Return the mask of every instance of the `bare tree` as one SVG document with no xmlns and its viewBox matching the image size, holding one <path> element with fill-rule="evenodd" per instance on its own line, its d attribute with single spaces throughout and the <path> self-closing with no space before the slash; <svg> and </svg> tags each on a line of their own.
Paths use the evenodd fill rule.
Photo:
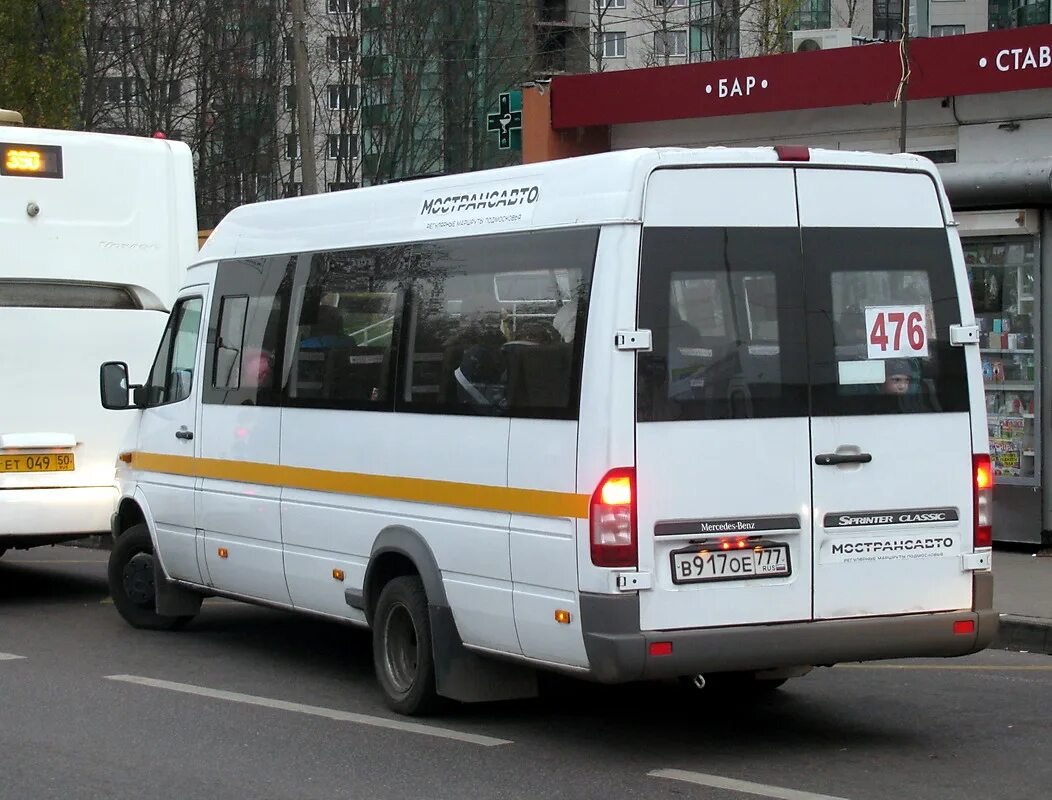
<svg viewBox="0 0 1052 800">
<path fill-rule="evenodd" d="M 616 50 L 617 45 L 614 36 L 618 32 L 624 34 L 623 30 L 611 29 L 611 25 L 623 25 L 627 18 L 627 4 L 632 0 L 590 0 L 591 5 L 589 47 L 593 70 L 597 72 L 605 72 L 608 66 L 608 46 Z M 620 46 L 625 47 L 624 40 Z"/>
<path fill-rule="evenodd" d="M 330 188 L 343 188 L 358 185 L 361 179 L 357 166 L 360 162 L 360 138 L 362 63 L 361 52 L 360 7 L 355 0 L 334 0 L 316 4 L 309 19 L 312 36 L 309 43 L 310 78 L 312 87 L 315 128 L 318 133 L 319 175 Z"/>
<path fill-rule="evenodd" d="M 197 135 L 192 143 L 197 155 L 198 212 L 204 224 L 214 224 L 229 209 L 239 204 L 275 196 L 277 179 L 275 166 L 277 161 L 276 118 L 278 104 L 281 39 L 280 35 L 279 0 L 203 0 L 206 12 L 201 47 L 201 68 L 198 84 L 199 113 Z"/>
<path fill-rule="evenodd" d="M 840 23 L 840 27 L 845 27 L 850 29 L 854 32 L 856 23 L 861 6 L 861 0 L 839 0 L 836 5 L 836 19 Z"/>
<path fill-rule="evenodd" d="M 742 16 L 742 38 L 749 48 L 749 55 L 766 55 L 785 52 L 789 50 L 791 31 L 795 29 L 795 23 L 804 5 L 807 0 L 758 0 Z"/>
<path fill-rule="evenodd" d="M 82 127 L 89 129 L 109 129 L 144 135 L 159 131 L 169 135 L 181 135 L 185 127 L 192 124 L 195 114 L 194 94 L 199 68 L 198 32 L 202 23 L 202 7 L 198 0 L 168 3 L 157 0 L 137 0 L 131 3 L 91 2 L 83 37 L 86 65 L 80 113 Z"/>
</svg>

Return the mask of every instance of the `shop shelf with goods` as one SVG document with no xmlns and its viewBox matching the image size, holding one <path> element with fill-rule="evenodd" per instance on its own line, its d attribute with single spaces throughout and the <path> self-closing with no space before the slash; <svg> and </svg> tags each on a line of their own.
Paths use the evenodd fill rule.
<svg viewBox="0 0 1052 800">
<path fill-rule="evenodd" d="M 980 330 L 980 352 L 985 389 L 991 452 L 995 474 L 1001 482 L 1037 486 L 1040 480 L 1040 426 L 1039 307 L 1033 302 L 1038 290 L 1039 266 L 1036 237 L 1015 235 L 964 240 L 964 247 L 973 301 Z"/>
</svg>

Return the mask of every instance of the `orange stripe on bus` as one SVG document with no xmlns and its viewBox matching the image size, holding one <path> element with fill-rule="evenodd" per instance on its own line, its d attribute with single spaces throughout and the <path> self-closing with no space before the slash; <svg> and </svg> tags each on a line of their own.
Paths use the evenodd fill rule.
<svg viewBox="0 0 1052 800">
<path fill-rule="evenodd" d="M 587 519 L 590 499 L 589 495 L 435 480 L 366 474 L 249 462 L 136 452 L 132 456 L 132 467 L 143 471 L 323 492 L 541 516 Z"/>
</svg>

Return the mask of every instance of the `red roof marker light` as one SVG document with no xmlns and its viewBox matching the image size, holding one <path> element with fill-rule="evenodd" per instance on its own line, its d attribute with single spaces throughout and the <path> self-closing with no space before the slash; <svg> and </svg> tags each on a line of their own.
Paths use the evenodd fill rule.
<svg viewBox="0 0 1052 800">
<path fill-rule="evenodd" d="M 805 146 L 785 145 L 779 145 L 774 148 L 779 161 L 789 161 L 806 162 L 810 161 L 810 155 L 809 148 Z"/>
</svg>

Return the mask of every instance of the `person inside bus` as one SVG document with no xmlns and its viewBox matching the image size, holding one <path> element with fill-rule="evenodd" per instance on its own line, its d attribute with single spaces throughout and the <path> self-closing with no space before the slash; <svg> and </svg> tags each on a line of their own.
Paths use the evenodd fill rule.
<svg viewBox="0 0 1052 800">
<path fill-rule="evenodd" d="M 357 343 L 355 339 L 344 332 L 343 315 L 337 307 L 330 305 L 323 304 L 318 306 L 316 318 L 310 329 L 309 338 L 301 340 L 300 347 L 307 350 L 326 350 L 356 347 Z"/>
<path fill-rule="evenodd" d="M 885 374 L 885 380 L 882 387 L 882 393 L 889 395 L 905 395 L 916 389 L 912 386 L 912 370 L 905 359 L 891 359 L 886 363 Z"/>
</svg>

